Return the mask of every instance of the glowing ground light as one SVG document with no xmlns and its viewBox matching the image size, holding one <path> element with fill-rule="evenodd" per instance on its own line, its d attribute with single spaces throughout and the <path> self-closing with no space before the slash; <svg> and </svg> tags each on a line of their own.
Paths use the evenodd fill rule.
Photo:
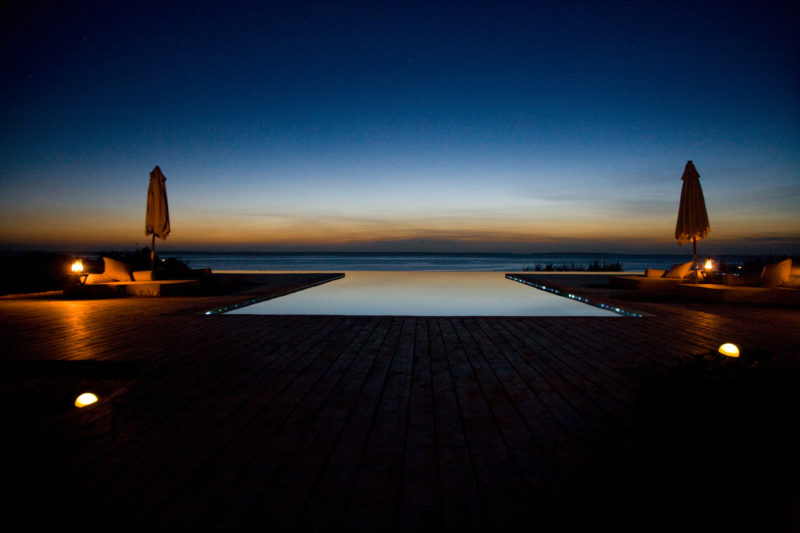
<svg viewBox="0 0 800 533">
<path fill-rule="evenodd" d="M 92 393 L 87 392 L 78 396 L 74 402 L 75 406 L 81 408 L 92 404 L 98 401 L 98 397 Z"/>
<path fill-rule="evenodd" d="M 740 354 L 739 349 L 735 344 L 730 343 L 726 343 L 719 346 L 718 352 L 723 355 L 730 357 L 739 357 Z"/>
<path fill-rule="evenodd" d="M 517 277 L 511 274 L 506 274 L 505 278 L 527 285 L 534 287 L 540 290 L 581 302 L 585 304 L 597 307 L 602 309 L 620 314 L 624 316 L 637 317 L 641 318 L 645 315 L 625 310 L 615 306 L 592 301 L 586 298 L 554 288 L 543 285 Z"/>
<path fill-rule="evenodd" d="M 81 260 L 77 260 L 72 263 L 71 267 L 71 271 L 74 273 L 82 273 L 83 271 L 83 264 Z"/>
</svg>

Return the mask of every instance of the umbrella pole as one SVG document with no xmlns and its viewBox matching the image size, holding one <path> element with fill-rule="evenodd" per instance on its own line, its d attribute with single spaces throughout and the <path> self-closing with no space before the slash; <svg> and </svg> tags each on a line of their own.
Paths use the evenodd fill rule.
<svg viewBox="0 0 800 533">
<path fill-rule="evenodd" d="M 155 234 L 153 234 L 151 244 L 151 274 L 154 270 L 154 266 L 155 254 L 154 248 L 155 244 Z"/>
<path fill-rule="evenodd" d="M 696 245 L 696 236 L 692 236 L 693 248 L 693 257 L 695 276 L 695 284 L 697 284 L 699 275 L 698 268 L 697 258 Z"/>
</svg>

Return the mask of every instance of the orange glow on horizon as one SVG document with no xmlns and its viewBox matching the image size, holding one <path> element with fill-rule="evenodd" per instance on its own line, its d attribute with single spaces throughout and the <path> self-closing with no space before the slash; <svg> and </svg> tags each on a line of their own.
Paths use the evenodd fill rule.
<svg viewBox="0 0 800 533">
<path fill-rule="evenodd" d="M 572 246 L 630 250 L 639 247 L 657 247 L 667 252 L 681 253 L 673 237 L 674 215 L 657 215 L 644 219 L 640 216 L 615 216 L 605 213 L 565 214 L 556 218 L 552 213 L 530 212 L 520 213 L 489 210 L 471 215 L 454 212 L 423 216 L 406 213 L 377 215 L 341 214 L 310 215 L 294 214 L 241 214 L 234 212 L 200 212 L 175 209 L 172 214 L 173 232 L 161 249 L 209 249 L 223 247 L 231 249 L 264 248 L 362 247 L 377 243 L 384 247 L 403 242 L 438 243 L 429 246 L 447 246 L 448 241 L 462 250 L 508 246 L 513 248 L 549 246 L 567 249 Z M 74 213 L 65 210 L 57 213 L 0 213 L 0 229 L 6 246 L 75 249 L 130 249 L 147 246 L 149 242 L 144 233 L 144 214 L 137 211 L 111 213 L 102 210 L 82 212 L 79 220 L 75 222 Z M 748 231 L 740 231 L 742 222 L 719 219 L 702 246 L 721 246 L 729 248 L 766 244 L 773 247 L 800 239 L 794 226 L 753 225 Z"/>
</svg>

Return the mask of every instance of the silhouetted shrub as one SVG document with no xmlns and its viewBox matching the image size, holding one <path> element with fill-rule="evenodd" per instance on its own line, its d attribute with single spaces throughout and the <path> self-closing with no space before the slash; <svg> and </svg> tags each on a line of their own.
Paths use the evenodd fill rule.
<svg viewBox="0 0 800 533">
<path fill-rule="evenodd" d="M 542 264 L 536 263 L 533 268 L 530 266 L 524 266 L 523 271 L 551 272 L 555 271 L 562 272 L 582 272 L 586 271 L 593 272 L 616 272 L 623 271 L 623 264 L 617 261 L 608 262 L 604 261 L 602 263 L 596 260 L 586 268 L 581 264 L 572 263 L 568 265 L 567 264 L 555 265 L 551 263 Z"/>
</svg>

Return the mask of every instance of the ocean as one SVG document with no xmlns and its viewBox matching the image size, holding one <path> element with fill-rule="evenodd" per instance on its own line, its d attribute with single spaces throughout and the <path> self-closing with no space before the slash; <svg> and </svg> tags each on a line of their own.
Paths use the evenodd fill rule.
<svg viewBox="0 0 800 533">
<path fill-rule="evenodd" d="M 674 264 L 692 260 L 691 254 L 618 254 L 596 253 L 552 253 L 530 254 L 495 253 L 311 253 L 219 252 L 164 252 L 161 257 L 173 257 L 187 263 L 192 269 L 231 270 L 328 271 L 483 271 L 588 270 L 594 265 L 619 265 L 624 272 L 641 271 L 647 268 L 669 269 Z M 748 260 L 748 256 L 714 256 L 714 259 L 725 261 L 728 265 L 743 264 Z M 707 256 L 699 256 L 697 260 L 705 260 Z"/>
</svg>

